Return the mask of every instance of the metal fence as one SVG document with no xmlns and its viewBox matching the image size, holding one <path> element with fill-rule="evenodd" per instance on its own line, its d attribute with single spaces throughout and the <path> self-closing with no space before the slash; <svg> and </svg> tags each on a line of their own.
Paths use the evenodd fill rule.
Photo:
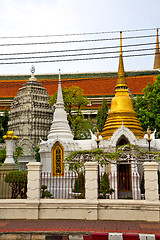
<svg viewBox="0 0 160 240">
<path fill-rule="evenodd" d="M 120 172 L 118 176 L 116 172 L 109 173 L 101 173 L 98 177 L 98 197 L 103 199 L 145 199 L 144 184 L 144 180 L 143 176 L 136 172 L 131 175 L 126 172 Z M 81 172 L 78 174 L 74 172 L 68 172 L 63 176 L 59 176 L 53 177 L 51 173 L 41 173 L 41 198 L 67 199 L 85 198 L 85 174 Z M 13 171 L 8 173 L 0 173 L 0 199 L 8 199 L 27 198 L 27 172 L 23 171 Z"/>
<path fill-rule="evenodd" d="M 41 173 L 41 198 L 47 198 L 62 199 L 85 198 L 85 176 L 82 172 L 78 174 L 74 172 L 69 172 L 64 174 L 66 175 L 62 176 L 57 176 L 53 177 L 52 174 L 53 173 L 43 173 L 45 172 Z"/>
<path fill-rule="evenodd" d="M 110 199 L 134 199 L 138 200 L 146 198 L 145 197 L 143 175 L 139 174 L 138 172 L 134 172 L 130 174 L 126 172 L 120 172 L 118 175 L 116 171 L 111 173 L 101 173 L 99 177 L 98 178 L 98 192 L 99 198 Z"/>
<path fill-rule="evenodd" d="M 7 173 L 0 173 L 0 199 L 15 199 L 19 198 L 23 199 L 27 198 L 27 172 L 23 172 L 14 171 Z"/>
</svg>

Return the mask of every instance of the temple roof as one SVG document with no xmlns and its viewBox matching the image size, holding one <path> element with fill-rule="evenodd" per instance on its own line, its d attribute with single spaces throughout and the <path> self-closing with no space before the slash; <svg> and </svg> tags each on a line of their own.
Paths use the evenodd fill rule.
<svg viewBox="0 0 160 240">
<path fill-rule="evenodd" d="M 78 86 L 84 90 L 84 95 L 92 97 L 95 96 L 113 96 L 115 92 L 115 87 L 117 79 L 117 73 L 85 73 L 83 74 L 61 74 L 62 87 L 69 87 L 73 85 Z M 144 71 L 126 72 L 126 79 L 128 87 L 133 95 L 136 94 L 142 94 L 142 90 L 147 84 L 149 81 L 152 85 L 155 81 L 156 77 L 159 73 L 158 71 L 152 71 Z M 19 89 L 29 78 L 29 75 L 8 76 L 0 76 L 0 98 L 12 98 L 16 96 Z M 36 77 L 48 91 L 49 95 L 54 94 L 56 90 L 57 92 L 58 75 L 36 75 Z"/>
</svg>

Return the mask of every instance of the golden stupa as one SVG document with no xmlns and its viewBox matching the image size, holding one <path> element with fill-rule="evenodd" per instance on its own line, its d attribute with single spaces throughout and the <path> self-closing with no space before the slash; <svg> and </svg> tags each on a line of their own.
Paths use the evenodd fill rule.
<svg viewBox="0 0 160 240">
<path fill-rule="evenodd" d="M 109 138 L 111 138 L 114 132 L 123 125 L 131 130 L 134 134 L 136 138 L 143 138 L 144 134 L 142 130 L 142 128 L 139 122 L 135 112 L 133 108 L 133 105 L 131 97 L 129 95 L 128 88 L 125 76 L 123 61 L 122 54 L 122 32 L 120 32 L 120 52 L 119 65 L 117 83 L 115 89 L 115 97 L 112 99 L 111 104 L 111 108 L 108 114 L 108 117 L 104 126 L 103 130 L 101 134 L 104 140 L 106 140 Z"/>
</svg>

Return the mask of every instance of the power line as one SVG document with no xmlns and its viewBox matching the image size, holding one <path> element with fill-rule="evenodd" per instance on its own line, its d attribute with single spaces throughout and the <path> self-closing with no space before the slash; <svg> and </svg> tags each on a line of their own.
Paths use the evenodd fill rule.
<svg viewBox="0 0 160 240">
<path fill-rule="evenodd" d="M 38 56 L 24 57 L 8 58 L 6 58 L 0 59 L 0 61 L 13 60 L 18 60 L 33 59 L 38 58 L 38 59 L 42 58 L 40 59 L 47 58 L 68 57 L 86 56 L 89 55 L 97 55 L 108 54 L 112 54 L 119 53 L 119 51 L 110 51 L 108 52 L 99 52 L 87 53 L 71 54 L 64 55 L 63 53 L 63 55 L 59 55 L 45 56 Z M 145 49 L 140 49 L 128 50 L 122 51 L 123 53 L 143 51 L 148 51 L 155 50 L 155 48 L 143 48 Z"/>
<path fill-rule="evenodd" d="M 94 39 L 78 40 L 61 41 L 44 42 L 40 42 L 24 43 L 14 43 L 0 44 L 0 46 L 19 46 L 36 45 L 57 44 L 61 44 L 66 43 L 64 44 L 75 43 L 80 43 L 89 42 L 106 41 L 117 40 L 121 39 L 118 37 L 114 37 L 116 38 L 106 38 Z M 139 36 L 133 36 L 127 37 L 123 37 L 123 39 L 131 39 L 148 38 L 155 37 L 158 35 L 141 35 Z"/>
<path fill-rule="evenodd" d="M 54 53 L 70 52 L 77 51 L 82 51 L 97 50 L 110 49 L 115 48 L 119 48 L 119 45 L 115 45 L 117 46 L 98 47 L 90 48 L 86 48 L 70 49 L 61 50 L 47 51 L 41 51 L 31 52 L 27 52 L 11 53 L 1 53 L 0 56 L 5 56 L 20 55 L 24 55 L 37 54 Z M 123 48 L 130 47 L 147 46 L 152 45 L 156 45 L 155 41 L 154 43 L 146 43 L 138 44 L 124 45 Z"/>
<path fill-rule="evenodd" d="M 94 60 L 106 59 L 119 58 L 119 55 L 115 56 L 106 56 L 100 57 L 86 58 L 82 58 L 68 59 L 64 59 L 58 60 L 60 59 L 52 60 L 47 60 L 39 61 L 41 60 L 36 61 L 32 61 L 26 62 L 28 61 L 22 62 L 24 61 L 16 62 L 1 62 L 0 65 L 9 64 L 7 65 L 14 64 L 26 64 L 41 63 L 56 62 L 62 62 L 75 61 L 79 61 Z M 137 55 L 139 54 L 130 55 L 122 56 L 125 57 L 133 57 L 146 56 L 155 55 L 155 53 L 146 54 L 144 53 L 145 54 L 141 54 Z"/>
<path fill-rule="evenodd" d="M 116 31 L 108 31 L 92 32 L 78 33 L 74 33 L 60 34 L 44 35 L 38 35 L 32 36 L 34 35 L 22 36 L 8 36 L 8 37 L 6 36 L 0 37 L 0 39 L 8 39 L 25 38 L 38 38 L 55 37 L 71 36 L 75 36 L 92 35 L 97 35 L 106 34 L 117 33 L 121 32 L 118 30 L 114 30 Z M 158 28 L 148 28 L 144 29 L 138 29 L 126 30 L 122 31 L 123 33 L 126 32 L 131 32 L 148 31 L 155 30 Z"/>
</svg>

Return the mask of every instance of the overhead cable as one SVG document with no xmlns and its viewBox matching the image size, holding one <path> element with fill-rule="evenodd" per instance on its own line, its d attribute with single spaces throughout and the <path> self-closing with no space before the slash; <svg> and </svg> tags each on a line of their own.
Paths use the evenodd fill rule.
<svg viewBox="0 0 160 240">
<path fill-rule="evenodd" d="M 77 40 L 62 41 L 58 41 L 44 42 L 40 42 L 24 43 L 10 43 L 0 44 L 0 46 L 4 46 L 2 47 L 9 46 L 19 46 L 36 45 L 57 44 L 62 44 L 66 43 L 64 44 L 75 43 L 94 42 L 115 40 L 119 40 L 121 38 L 117 37 L 114 37 L 116 38 L 107 38 L 93 39 Z M 155 37 L 158 35 L 147 35 L 143 36 L 141 35 L 139 36 L 133 36 L 127 37 L 123 37 L 123 39 L 131 39 L 148 38 Z"/>
<path fill-rule="evenodd" d="M 93 60 L 108 59 L 119 58 L 119 55 L 115 56 L 109 56 L 97 57 L 85 58 L 81 58 L 67 59 L 63 59 L 49 60 L 45 60 L 39 61 L 41 60 L 35 61 L 26 61 L 22 62 L 24 61 L 14 62 L 0 62 L 0 65 L 9 64 L 7 65 L 12 64 L 26 64 L 30 63 L 28 64 L 38 63 L 42 63 L 57 62 L 63 62 L 76 61 L 80 61 Z M 125 57 L 133 57 L 146 56 L 155 55 L 155 53 L 149 53 L 147 54 L 143 53 L 145 54 L 140 54 L 128 55 L 122 56 Z"/>
<path fill-rule="evenodd" d="M 8 39 L 29 38 L 40 38 L 55 37 L 72 36 L 90 35 L 95 35 L 108 34 L 117 33 L 121 32 L 118 30 L 114 30 L 116 31 L 108 31 L 92 32 L 77 33 L 73 33 L 59 34 L 54 34 L 48 35 L 50 34 L 44 35 L 36 35 L 20 36 L 4 36 L 0 37 L 0 39 Z M 143 29 L 144 28 L 140 29 L 133 29 L 121 31 L 124 33 L 125 32 L 133 32 L 146 31 L 150 31 L 158 29 L 156 28 L 147 28 Z"/>
<path fill-rule="evenodd" d="M 60 50 L 46 51 L 42 51 L 30 52 L 26 52 L 10 53 L 0 53 L 0 56 L 4 56 L 5 54 L 5 56 L 16 55 L 26 55 L 35 54 L 56 53 L 68 52 L 79 51 L 83 51 L 98 50 L 119 48 L 119 45 L 115 45 L 117 46 L 110 46 L 98 47 L 86 48 L 70 49 Z M 123 45 L 123 48 L 143 46 L 156 45 L 155 41 L 154 43 L 147 43 L 135 44 L 127 45 Z"/>
<path fill-rule="evenodd" d="M 67 57 L 75 57 L 80 56 L 95 55 L 110 54 L 120 53 L 119 52 L 119 51 L 110 51 L 106 52 L 99 52 L 83 53 L 76 54 L 56 55 L 40 56 L 36 56 L 24 57 L 4 58 L 0 59 L 0 61 L 13 60 L 18 60 L 33 59 L 38 58 L 38 59 L 42 58 L 40 59 L 47 58 L 52 58 Z M 155 48 L 145 48 L 143 49 L 139 49 L 129 50 L 121 51 L 124 53 L 142 51 L 148 51 L 155 50 Z"/>
</svg>

